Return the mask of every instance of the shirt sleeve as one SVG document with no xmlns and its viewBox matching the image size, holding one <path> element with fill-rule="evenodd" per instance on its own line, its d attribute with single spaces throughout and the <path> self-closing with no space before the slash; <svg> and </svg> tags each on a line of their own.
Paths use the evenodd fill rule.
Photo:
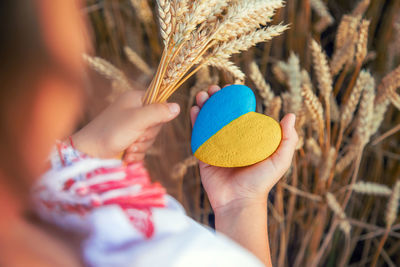
<svg viewBox="0 0 400 267">
<path fill-rule="evenodd" d="M 36 211 L 44 220 L 53 223 L 66 230 L 83 233 L 87 238 L 82 245 L 82 255 L 88 266 L 177 266 L 263 266 L 253 255 L 226 237 L 197 223 L 186 215 L 181 205 L 174 199 L 166 194 L 165 189 L 159 184 L 151 182 L 147 172 L 141 163 L 126 166 L 119 160 L 107 160 L 92 158 L 63 143 L 59 143 L 52 155 L 52 167 L 38 182 L 32 190 L 32 194 Z"/>
</svg>

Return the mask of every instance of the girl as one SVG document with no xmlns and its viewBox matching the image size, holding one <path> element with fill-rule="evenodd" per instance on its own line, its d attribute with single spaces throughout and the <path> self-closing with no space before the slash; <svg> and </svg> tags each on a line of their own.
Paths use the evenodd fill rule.
<svg viewBox="0 0 400 267">
<path fill-rule="evenodd" d="M 245 168 L 221 168 L 200 164 L 201 177 L 216 217 L 216 234 L 198 224 L 186 216 L 180 204 L 167 195 L 160 185 L 151 183 L 141 162 L 147 149 L 151 146 L 162 125 L 175 118 L 179 112 L 179 105 L 172 103 L 141 105 L 141 92 L 128 92 L 80 131 L 71 135 L 82 109 L 84 88 L 82 54 L 90 49 L 86 38 L 85 21 L 80 11 L 82 3 L 78 1 L 30 0 L 2 0 L 0 4 L 0 35 L 6 38 L 0 43 L 0 82 L 1 86 L 0 151 L 0 266 L 78 266 L 85 264 L 92 266 L 252 266 L 271 265 L 267 227 L 267 198 L 270 190 L 289 168 L 297 141 L 297 135 L 294 129 L 295 117 L 291 113 L 281 120 L 283 140 L 275 154 L 264 162 Z M 192 123 L 207 98 L 221 88 L 214 86 L 196 96 L 197 104 L 191 112 Z M 32 203 L 36 212 L 46 221 L 57 227 L 35 221 L 26 212 Z M 127 166 L 112 158 L 126 150 Z M 65 140 L 56 144 L 56 148 L 51 151 L 57 140 Z M 51 164 L 46 160 L 51 153 Z"/>
</svg>

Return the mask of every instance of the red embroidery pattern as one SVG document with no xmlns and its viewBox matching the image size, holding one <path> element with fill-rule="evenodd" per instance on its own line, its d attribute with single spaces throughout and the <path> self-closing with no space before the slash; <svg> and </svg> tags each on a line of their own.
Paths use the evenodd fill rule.
<svg viewBox="0 0 400 267">
<path fill-rule="evenodd" d="M 122 163 L 111 166 L 104 166 L 88 169 L 83 168 L 78 175 L 64 179 L 60 178 L 60 184 L 54 183 L 54 179 L 42 180 L 40 186 L 36 187 L 34 194 L 39 197 L 42 208 L 46 208 L 48 213 L 69 214 L 71 213 L 83 216 L 97 207 L 112 205 L 119 206 L 125 213 L 135 228 L 139 231 L 147 238 L 151 238 L 154 233 L 154 229 L 151 208 L 165 206 L 165 190 L 160 184 L 151 182 L 148 173 L 142 163 L 137 163 L 126 166 Z M 68 168 L 73 168 L 83 161 L 92 159 L 84 154 L 63 143 L 59 143 L 57 149 L 60 164 L 59 169 Z"/>
</svg>

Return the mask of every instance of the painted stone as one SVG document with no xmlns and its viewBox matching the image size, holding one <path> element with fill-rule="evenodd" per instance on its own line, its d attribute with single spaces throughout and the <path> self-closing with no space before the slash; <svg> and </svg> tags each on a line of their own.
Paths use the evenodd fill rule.
<svg viewBox="0 0 400 267">
<path fill-rule="evenodd" d="M 192 150 L 196 158 L 208 164 L 221 167 L 240 167 L 252 165 L 267 158 L 275 152 L 281 141 L 282 137 L 281 128 L 278 122 L 270 117 L 255 112 L 256 106 L 256 100 L 254 94 L 250 88 L 242 85 L 232 85 L 222 89 L 209 98 L 202 108 L 193 127 L 192 138 Z"/>
</svg>

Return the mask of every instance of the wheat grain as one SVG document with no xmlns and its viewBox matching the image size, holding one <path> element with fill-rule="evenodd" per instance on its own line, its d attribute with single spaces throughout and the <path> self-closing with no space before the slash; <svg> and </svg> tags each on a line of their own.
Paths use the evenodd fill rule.
<svg viewBox="0 0 400 267">
<path fill-rule="evenodd" d="M 389 196 L 391 195 L 392 191 L 388 186 L 376 183 L 370 182 L 365 182 L 361 181 L 356 183 L 351 186 L 351 188 L 354 192 L 364 194 L 382 196 Z"/>
<path fill-rule="evenodd" d="M 389 229 L 392 226 L 395 221 L 397 216 L 399 203 L 400 197 L 400 180 L 398 180 L 395 184 L 393 188 L 391 196 L 387 205 L 386 215 L 385 217 L 386 225 Z"/>
</svg>

